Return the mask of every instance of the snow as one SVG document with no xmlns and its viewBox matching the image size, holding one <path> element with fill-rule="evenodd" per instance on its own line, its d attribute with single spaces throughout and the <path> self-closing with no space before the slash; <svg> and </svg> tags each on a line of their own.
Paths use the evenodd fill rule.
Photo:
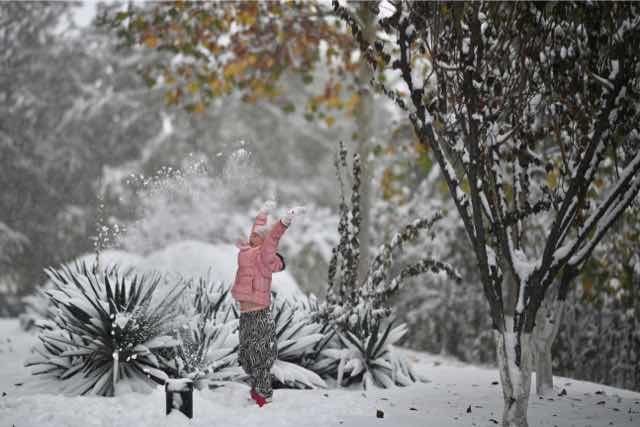
<svg viewBox="0 0 640 427">
<path fill-rule="evenodd" d="M 527 282 L 530 276 L 538 266 L 539 263 L 530 261 L 522 250 L 518 249 L 513 251 L 512 256 L 513 265 L 519 282 L 519 287 L 518 300 L 516 306 L 516 310 L 519 314 L 523 312 L 525 303 L 524 298 L 524 290 Z"/>
<path fill-rule="evenodd" d="M 617 60 L 612 60 L 611 63 L 611 72 L 609 76 L 608 77 L 609 80 L 614 80 L 617 76 L 619 72 L 619 61 Z"/>
<path fill-rule="evenodd" d="M 100 253 L 100 268 L 103 269 L 116 264 L 125 269 L 133 267 L 139 272 L 148 273 L 155 271 L 166 275 L 186 278 L 195 277 L 207 277 L 208 273 L 213 278 L 231 286 L 235 278 L 238 250 L 236 246 L 228 244 L 212 244 L 191 240 L 187 240 L 172 244 L 145 257 L 119 250 L 106 250 Z M 303 295 L 294 277 L 286 270 L 273 275 L 272 286 L 275 292 L 280 293 L 287 298 L 294 297 L 299 297 Z M 95 262 L 95 253 L 88 253 L 66 263 L 72 267 L 75 262 L 84 263 L 88 266 L 92 266 Z M 51 285 L 47 282 L 44 289 L 51 289 Z M 125 322 L 125 318 L 120 320 Z"/>
<path fill-rule="evenodd" d="M 157 271 L 163 273 L 173 274 L 184 277 L 190 277 L 199 276 L 206 277 L 210 270 L 213 278 L 231 286 L 235 278 L 238 248 L 229 244 L 211 244 L 198 241 L 189 240 L 172 244 L 161 250 L 151 253 L 137 266 L 140 271 Z M 303 296 L 296 281 L 287 270 L 273 274 L 272 287 L 275 292 L 287 297 Z"/>
<path fill-rule="evenodd" d="M 275 389 L 273 403 L 261 408 L 248 401 L 249 387 L 240 383 L 221 383 L 221 388 L 194 392 L 194 418 L 189 421 L 176 411 L 166 417 L 164 390 L 160 385 L 149 394 L 127 392 L 112 398 L 96 397 L 72 397 L 42 393 L 31 383 L 28 369 L 23 367 L 23 360 L 29 356 L 29 348 L 36 340 L 36 336 L 22 331 L 16 319 L 1 319 L 0 325 L 0 395 L 7 393 L 0 400 L 0 425 L 26 427 L 202 426 L 221 425 L 232 427 L 249 425 L 290 426 L 324 426 L 365 427 L 379 425 L 413 427 L 429 425 L 441 427 L 471 425 L 486 426 L 495 425 L 490 419 L 500 422 L 503 402 L 497 369 L 473 366 L 438 356 L 401 349 L 416 365 L 417 372 L 428 378 L 429 382 L 385 390 L 376 388 L 363 391 L 359 388 L 297 390 Z M 568 395 L 544 399 L 531 396 L 529 411 L 530 426 L 587 426 L 614 425 L 620 427 L 637 426 L 640 421 L 640 394 L 591 383 L 556 377 L 556 395 L 564 388 Z M 384 418 L 376 418 L 376 410 L 384 411 Z"/>
</svg>

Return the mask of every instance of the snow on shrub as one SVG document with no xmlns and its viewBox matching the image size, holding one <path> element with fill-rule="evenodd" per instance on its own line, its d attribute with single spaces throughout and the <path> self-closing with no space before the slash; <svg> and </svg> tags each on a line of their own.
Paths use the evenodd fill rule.
<svg viewBox="0 0 640 427">
<path fill-rule="evenodd" d="M 317 316 L 322 322 L 332 325 L 338 333 L 340 346 L 323 350 L 323 354 L 339 361 L 337 377 L 339 384 L 361 380 L 365 389 L 373 384 L 384 387 L 409 384 L 417 378 L 411 370 L 407 361 L 399 355 L 394 354 L 391 346 L 406 333 L 406 324 L 391 329 L 393 323 L 388 320 L 394 310 L 386 303 L 402 286 L 409 279 L 425 273 L 443 274 L 456 281 L 460 281 L 460 275 L 448 264 L 428 256 L 410 265 L 402 265 L 395 259 L 406 244 L 415 241 L 421 231 L 430 229 L 442 216 L 438 213 L 415 220 L 396 233 L 390 241 L 380 246 L 368 262 L 368 269 L 360 272 L 360 228 L 361 224 L 360 201 L 360 182 L 361 168 L 358 154 L 353 155 L 351 199 L 346 201 L 342 171 L 347 169 L 347 152 L 342 143 L 335 161 L 340 193 L 340 220 L 338 225 L 339 243 L 333 250 L 333 255 L 329 263 L 327 301 L 320 306 Z M 385 331 L 380 335 L 380 325 L 388 321 Z"/>
<path fill-rule="evenodd" d="M 224 380 L 235 379 L 243 375 L 237 366 L 238 336 L 238 314 L 230 296 L 229 290 L 222 282 L 214 280 L 209 273 L 206 278 L 200 278 L 188 282 L 182 303 L 182 312 L 186 314 L 184 323 L 176 329 L 175 334 L 180 340 L 180 344 L 173 349 L 174 355 L 171 366 L 177 377 L 189 377 L 195 380 L 200 387 L 213 380 Z"/>
<path fill-rule="evenodd" d="M 46 327 L 54 317 L 55 309 L 46 291 L 53 288 L 53 284 L 51 280 L 47 280 L 41 287 L 37 288 L 33 294 L 27 296 L 22 299 L 25 305 L 25 312 L 19 316 L 21 326 L 23 330 L 29 330 L 34 327 Z M 132 273 L 137 264 L 141 262 L 142 258 L 137 255 L 123 251 L 114 249 L 101 250 L 99 257 L 99 261 L 100 269 L 111 268 L 117 266 L 121 275 Z M 86 253 L 65 264 L 69 268 L 73 268 L 77 265 L 86 264 L 92 269 L 96 262 L 96 253 Z"/>
<path fill-rule="evenodd" d="M 80 394 L 113 395 L 120 389 L 119 382 L 134 390 L 144 389 L 150 378 L 160 382 L 168 379 L 163 369 L 168 362 L 160 355 L 160 350 L 176 346 L 179 342 L 169 335 L 176 312 L 176 303 L 181 293 L 177 285 L 163 293 L 155 292 L 162 279 L 158 276 L 122 275 L 115 266 L 96 273 L 84 263 L 74 267 L 64 266 L 58 270 L 46 269 L 54 287 L 46 292 L 56 309 L 52 329 L 45 329 L 39 336 L 41 343 L 34 348 L 35 356 L 26 361 L 26 366 L 35 367 L 34 373 L 50 380 L 57 380 L 56 388 L 65 393 L 76 395 Z"/>
<path fill-rule="evenodd" d="M 331 348 L 323 350 L 323 354 L 338 361 L 337 380 L 339 385 L 347 385 L 357 382 L 361 382 L 364 389 L 369 389 L 374 385 L 386 388 L 396 385 L 407 386 L 419 379 L 404 356 L 396 353 L 393 346 L 407 331 L 405 323 L 393 328 L 393 321 L 387 322 L 386 327 L 381 327 L 381 319 L 376 319 L 373 323 L 373 327 L 368 330 L 369 321 L 365 319 L 358 328 L 354 328 L 354 331 L 363 331 L 358 335 L 349 330 L 337 333 L 342 348 Z"/>
<path fill-rule="evenodd" d="M 298 301 L 276 296 L 273 302 L 272 311 L 275 324 L 278 354 L 271 371 L 277 381 L 287 387 L 304 388 L 327 387 L 326 383 L 317 373 L 312 370 L 313 361 L 309 356 L 314 353 L 314 347 L 325 338 L 323 325 L 312 320 L 311 313 Z"/>
</svg>

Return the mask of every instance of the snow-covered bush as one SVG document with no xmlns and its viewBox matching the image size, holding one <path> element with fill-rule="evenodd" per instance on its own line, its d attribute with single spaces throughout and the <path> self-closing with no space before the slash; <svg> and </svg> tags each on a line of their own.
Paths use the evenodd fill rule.
<svg viewBox="0 0 640 427">
<path fill-rule="evenodd" d="M 405 385 L 415 381 L 416 377 L 411 370 L 407 361 L 393 352 L 392 347 L 406 332 L 406 324 L 393 328 L 389 318 L 394 310 L 387 304 L 407 280 L 427 272 L 441 274 L 459 282 L 461 277 L 450 265 L 431 256 L 425 256 L 408 265 L 401 265 L 396 259 L 397 253 L 402 251 L 405 244 L 415 240 L 421 231 L 430 229 L 442 216 L 438 213 L 420 218 L 405 226 L 375 252 L 366 270 L 360 271 L 360 160 L 358 154 L 354 155 L 350 209 L 345 199 L 342 171 L 346 169 L 346 151 L 342 144 L 335 162 L 341 198 L 338 231 L 340 239 L 329 264 L 327 301 L 318 310 L 317 317 L 322 322 L 333 326 L 338 333 L 338 345 L 320 352 L 340 363 L 337 369 L 338 383 L 342 384 L 347 372 L 351 381 L 363 381 L 363 387 L 369 387 L 373 384 L 386 387 L 396 384 Z M 387 325 L 382 333 L 380 325 Z"/>
<path fill-rule="evenodd" d="M 342 171 L 347 166 L 346 159 L 347 153 L 342 143 L 335 164 L 337 171 L 341 198 L 338 231 L 340 238 L 329 265 L 328 278 L 327 302 L 321 309 L 326 319 L 338 325 L 339 329 L 346 330 L 362 326 L 369 330 L 376 323 L 377 319 L 388 317 L 392 310 L 386 303 L 401 287 L 409 279 L 427 272 L 435 274 L 441 273 L 453 280 L 460 281 L 460 276 L 451 266 L 430 256 L 426 256 L 414 263 L 402 267 L 396 259 L 397 253 L 403 250 L 404 245 L 415 240 L 421 231 L 428 230 L 441 218 L 441 214 L 437 213 L 416 220 L 404 227 L 392 237 L 390 241 L 380 246 L 374 253 L 366 271 L 362 273 L 359 269 L 360 247 L 360 159 L 356 153 L 353 159 L 353 184 L 351 193 L 350 210 L 345 199 Z M 371 323 L 366 325 L 359 321 L 349 321 L 352 316 Z M 353 331 L 359 336 L 361 331 Z"/>
<path fill-rule="evenodd" d="M 37 288 L 34 293 L 23 298 L 22 301 L 25 307 L 25 312 L 19 316 L 20 322 L 20 326 L 25 330 L 29 330 L 34 327 L 41 327 L 46 325 L 48 321 L 53 320 L 55 313 L 55 308 L 51 300 L 46 291 L 54 288 L 53 282 L 49 279 L 41 286 Z M 123 251 L 112 249 L 101 250 L 99 257 L 99 269 L 109 269 L 117 266 L 118 270 L 121 275 L 126 275 L 134 272 L 134 268 L 143 259 L 137 255 Z M 96 261 L 96 253 L 86 253 L 64 264 L 68 268 L 73 269 L 77 265 L 85 264 L 90 268 L 94 268 Z"/>
<path fill-rule="evenodd" d="M 368 328 L 371 323 L 368 319 L 356 319 L 361 325 L 356 328 L 354 323 L 354 330 L 362 332 L 361 337 L 348 330 L 338 333 L 341 348 L 331 348 L 323 350 L 323 354 L 338 361 L 337 380 L 339 385 L 347 385 L 360 381 L 365 389 L 370 389 L 374 385 L 387 388 L 396 385 L 407 386 L 420 379 L 405 358 L 397 353 L 392 346 L 398 342 L 407 331 L 406 324 L 393 327 L 393 321 L 388 321 L 384 326 L 380 318 L 373 321 L 371 329 Z"/>
<path fill-rule="evenodd" d="M 210 274 L 187 283 L 180 310 L 184 315 L 184 323 L 176 328 L 174 335 L 180 340 L 180 344 L 167 352 L 172 352 L 170 366 L 173 374 L 179 377 L 187 376 L 197 381 L 203 386 L 207 381 L 236 378 L 242 374 L 237 367 L 238 335 L 238 313 L 229 296 L 229 289 L 221 282 L 212 279 Z"/>
<path fill-rule="evenodd" d="M 312 368 L 317 367 L 316 363 L 319 352 L 316 346 L 325 340 L 327 328 L 312 319 L 311 313 L 301 300 L 291 301 L 276 295 L 272 307 L 272 313 L 275 324 L 277 347 L 277 359 L 271 371 L 278 383 L 286 387 L 303 388 L 326 387 L 326 383 L 320 376 L 323 372 L 315 372 Z"/>
<path fill-rule="evenodd" d="M 156 292 L 162 279 L 158 276 L 122 275 L 115 266 L 97 273 L 85 264 L 79 264 L 74 267 L 64 266 L 58 270 L 46 269 L 54 288 L 46 291 L 56 309 L 51 328 L 43 330 L 40 336 L 41 344 L 34 348 L 35 356 L 29 359 L 25 365 L 35 367 L 33 373 L 55 382 L 54 387 L 65 393 L 80 394 L 112 395 L 122 389 L 143 390 L 150 378 L 160 382 L 168 378 L 163 369 L 168 362 L 159 354 L 159 350 L 176 346 L 179 342 L 169 335 L 176 312 L 176 302 L 181 295 L 178 286 L 163 292 Z"/>
</svg>

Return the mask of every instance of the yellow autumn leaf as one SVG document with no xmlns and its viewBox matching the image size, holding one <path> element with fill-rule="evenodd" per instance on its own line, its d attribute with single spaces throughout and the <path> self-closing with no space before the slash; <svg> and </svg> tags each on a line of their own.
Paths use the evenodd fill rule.
<svg viewBox="0 0 640 427">
<path fill-rule="evenodd" d="M 203 102 L 199 101 L 194 106 L 194 107 L 193 111 L 197 113 L 201 113 L 205 111 L 205 106 Z"/>
<path fill-rule="evenodd" d="M 189 93 L 194 94 L 198 93 L 200 89 L 200 86 L 198 82 L 191 82 L 189 83 L 188 83 L 186 88 Z"/>
<path fill-rule="evenodd" d="M 143 41 L 146 46 L 152 49 L 156 48 L 159 42 L 158 38 L 154 35 L 149 34 L 145 36 L 144 37 Z"/>
<path fill-rule="evenodd" d="M 360 96 L 355 92 L 353 93 L 352 93 L 348 100 L 344 103 L 344 107 L 347 112 L 352 112 L 356 109 L 358 105 L 360 100 Z"/>
<path fill-rule="evenodd" d="M 256 15 L 250 11 L 244 11 L 240 13 L 238 17 L 238 21 L 243 25 L 248 26 L 252 26 L 256 21 Z"/>
<path fill-rule="evenodd" d="M 179 89 L 175 89 L 170 91 L 165 94 L 165 101 L 167 105 L 177 105 L 179 101 L 181 94 Z"/>
<path fill-rule="evenodd" d="M 210 79 L 209 81 L 209 85 L 214 95 L 214 96 L 218 96 L 222 94 L 223 92 L 223 84 L 220 80 L 216 79 Z"/>
<path fill-rule="evenodd" d="M 414 145 L 414 150 L 420 155 L 427 153 L 429 147 L 419 142 L 414 142 L 413 147 Z"/>
<path fill-rule="evenodd" d="M 226 79 L 229 79 L 234 78 L 237 76 L 244 70 L 245 66 L 242 62 L 233 62 L 229 64 L 228 64 L 224 67 L 223 74 Z"/>
<path fill-rule="evenodd" d="M 554 168 L 547 175 L 547 183 L 551 189 L 555 189 L 557 187 L 558 183 L 558 179 L 559 173 L 558 169 Z"/>
<path fill-rule="evenodd" d="M 340 109 L 342 106 L 342 102 L 339 97 L 340 96 L 333 96 L 329 97 L 326 102 L 328 108 L 333 108 Z"/>
<path fill-rule="evenodd" d="M 328 127 L 332 127 L 336 120 L 335 117 L 329 115 L 325 117 L 325 123 L 326 123 Z"/>
<path fill-rule="evenodd" d="M 462 183 L 461 188 L 464 193 L 469 194 L 471 193 L 470 188 L 469 180 L 466 178 L 465 178 Z"/>
</svg>

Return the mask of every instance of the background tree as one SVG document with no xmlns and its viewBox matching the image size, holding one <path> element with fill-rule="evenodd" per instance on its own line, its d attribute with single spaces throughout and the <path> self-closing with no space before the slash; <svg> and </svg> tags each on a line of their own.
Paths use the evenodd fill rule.
<svg viewBox="0 0 640 427">
<path fill-rule="evenodd" d="M 506 4 L 449 4 L 394 2 L 395 12 L 377 22 L 384 37 L 371 44 L 362 36 L 361 26 L 354 13 L 334 1 L 335 10 L 349 25 L 374 70 L 397 69 L 406 85 L 404 95 L 379 80 L 373 83 L 406 111 L 422 144 L 429 147 L 441 168 L 475 254 L 496 337 L 497 353 L 505 403 L 503 425 L 525 426 L 531 374 L 531 336 L 546 292 L 557 277 L 565 280 L 579 272 L 594 249 L 640 190 L 640 150 L 638 146 L 638 53 L 632 46 L 640 41 L 638 11 L 634 5 L 602 5 L 562 4 L 543 7 L 528 3 Z M 590 195 L 609 158 L 623 158 L 617 178 L 590 199 Z M 543 235 L 537 225 L 551 224 Z M 531 242 L 544 241 L 541 251 Z M 548 177 L 557 174 L 557 183 Z"/>
<path fill-rule="evenodd" d="M 155 95 L 147 90 L 134 69 L 139 55 L 114 55 L 114 43 L 103 35 L 92 33 L 77 38 L 71 34 L 74 30 L 66 21 L 73 5 L 69 3 L 10 3 L 0 7 L 0 24 L 4 30 L 0 35 L 2 69 L 0 81 L 0 185 L 6 189 L 0 196 L 0 239 L 9 243 L 2 250 L 3 266 L 0 281 L 11 285 L 6 301 L 0 301 L 0 314 L 16 314 L 20 309 L 19 299 L 44 280 L 43 268 L 60 262 L 91 248 L 89 237 L 93 232 L 98 184 L 104 168 L 137 155 L 139 148 L 152 138 L 159 110 L 141 108 L 143 101 Z M 124 136 L 136 138 L 132 144 L 120 144 Z"/>
</svg>

